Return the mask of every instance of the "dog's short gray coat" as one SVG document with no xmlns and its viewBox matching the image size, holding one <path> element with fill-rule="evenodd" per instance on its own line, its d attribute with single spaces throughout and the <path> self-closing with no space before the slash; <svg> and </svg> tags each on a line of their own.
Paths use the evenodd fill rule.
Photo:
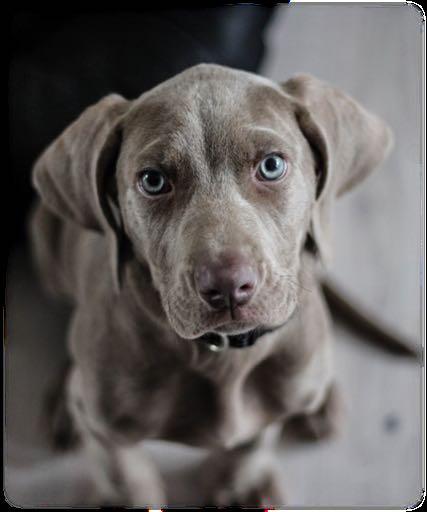
<svg viewBox="0 0 427 512">
<path fill-rule="evenodd" d="M 69 298 L 75 306 L 68 336 L 72 365 L 67 387 L 67 404 L 85 446 L 100 458 L 99 484 L 105 500 L 163 507 L 166 499 L 158 473 L 140 449 L 145 439 L 165 439 L 211 448 L 213 453 L 202 475 L 208 504 L 283 505 L 283 499 L 270 459 L 262 458 L 263 432 L 272 425 L 299 418 L 301 428 L 319 436 L 335 423 L 337 400 L 334 386 L 329 318 L 316 278 L 317 262 L 330 259 L 330 224 L 334 199 L 355 185 L 383 161 L 392 143 L 389 127 L 342 92 L 310 76 L 300 75 L 280 85 L 255 75 L 214 65 L 198 65 L 157 86 L 132 102 L 111 94 L 86 110 L 41 156 L 34 167 L 34 183 L 41 200 L 32 219 L 34 250 L 45 283 L 51 291 Z M 254 264 L 260 278 L 254 298 L 231 319 L 228 311 L 214 311 L 196 294 L 193 269 L 201 257 L 220 258 L 224 250 L 237 249 Z M 239 333 L 262 325 L 279 328 L 263 336 L 251 348 L 213 353 L 196 338 L 207 332 Z M 148 167 L 161 168 L 172 184 L 172 192 L 154 197 L 145 196 L 137 185 L 140 170 Z M 272 152 L 285 155 L 288 167 L 285 177 L 274 183 L 259 182 L 254 174 L 261 157 Z"/>
</svg>

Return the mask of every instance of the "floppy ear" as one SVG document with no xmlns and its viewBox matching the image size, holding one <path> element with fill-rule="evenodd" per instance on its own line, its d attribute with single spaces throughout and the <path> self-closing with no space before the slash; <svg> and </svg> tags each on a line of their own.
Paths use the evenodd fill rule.
<svg viewBox="0 0 427 512">
<path fill-rule="evenodd" d="M 118 289 L 120 285 L 119 268 L 122 230 L 120 224 L 120 217 L 114 207 L 114 202 L 109 195 L 107 190 L 109 178 L 114 177 L 116 162 L 120 148 L 120 132 L 119 121 L 127 109 L 128 103 L 122 96 L 111 94 L 90 107 L 53 142 L 38 159 L 33 170 L 33 182 L 44 204 L 52 211 L 63 219 L 75 222 L 86 228 L 102 232 L 107 236 L 109 244 L 114 287 Z"/>
<path fill-rule="evenodd" d="M 317 185 L 316 200 L 313 210 L 309 234 L 323 262 L 328 262 L 331 254 L 331 236 L 330 232 L 331 210 L 334 198 L 349 190 L 371 173 L 386 157 L 392 146 L 393 137 L 390 129 L 382 120 L 366 110 L 350 97 L 339 90 L 309 75 L 299 75 L 282 84 L 282 89 L 296 101 L 296 115 L 301 130 L 311 146 L 316 162 Z"/>
</svg>

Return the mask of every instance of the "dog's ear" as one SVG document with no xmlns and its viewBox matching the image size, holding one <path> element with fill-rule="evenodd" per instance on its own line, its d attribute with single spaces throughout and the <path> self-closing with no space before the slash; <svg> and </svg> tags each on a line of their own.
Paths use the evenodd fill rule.
<svg viewBox="0 0 427 512">
<path fill-rule="evenodd" d="M 120 289 L 120 274 L 119 270 L 122 232 L 120 216 L 109 191 L 110 187 L 115 188 L 115 168 L 120 148 L 121 131 L 120 120 L 126 111 L 129 103 L 121 96 L 112 94 L 104 98 L 94 105 L 86 109 L 79 118 L 66 129 L 45 151 L 36 162 L 33 171 L 33 182 L 43 202 L 49 209 L 62 218 L 77 223 L 86 228 L 104 233 L 109 243 L 114 287 Z"/>
<path fill-rule="evenodd" d="M 309 235 L 314 243 L 316 251 L 324 262 L 328 262 L 331 254 L 331 237 L 330 228 L 332 203 L 334 198 L 349 190 L 367 176 L 384 160 L 391 148 L 393 139 L 391 131 L 385 123 L 341 91 L 309 75 L 304 74 L 295 77 L 282 84 L 283 91 L 291 96 L 295 102 L 296 116 L 301 130 L 311 146 L 316 162 L 317 185 L 316 200 L 313 210 Z"/>
</svg>

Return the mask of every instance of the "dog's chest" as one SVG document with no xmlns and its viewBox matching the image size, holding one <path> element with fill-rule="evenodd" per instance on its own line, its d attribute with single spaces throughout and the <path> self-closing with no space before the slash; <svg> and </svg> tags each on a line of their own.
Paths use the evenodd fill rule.
<svg viewBox="0 0 427 512">
<path fill-rule="evenodd" d="M 260 356 L 232 362 L 222 355 L 216 360 L 210 360 L 209 365 L 190 367 L 183 364 L 162 364 L 162 371 L 157 367 L 144 371 L 138 386 L 134 378 L 125 380 L 130 385 L 121 388 L 120 393 L 115 393 L 121 400 L 114 400 L 120 407 L 114 407 L 114 413 L 109 422 L 116 432 L 128 438 L 138 439 L 149 438 L 168 440 L 197 446 L 230 448 L 254 437 L 268 424 L 287 415 L 310 408 L 310 404 L 317 402 L 325 386 L 327 373 L 320 357 L 313 358 L 314 364 L 306 364 L 289 372 L 283 353 L 260 352 Z M 108 393 L 108 402 L 111 403 L 111 393 Z"/>
<path fill-rule="evenodd" d="M 256 393 L 249 393 L 247 387 L 245 378 L 241 375 L 228 375 L 218 379 L 207 377 L 190 372 L 180 375 L 180 388 L 172 407 L 162 435 L 166 439 L 184 442 L 188 444 L 229 447 L 251 438 L 258 432 L 265 422 L 266 418 L 266 413 Z"/>
<path fill-rule="evenodd" d="M 324 384 L 314 376 L 323 373 L 319 357 L 313 360 L 315 364 L 304 365 L 299 371 L 288 372 L 283 355 L 274 353 L 258 359 L 256 358 L 247 364 L 236 365 L 220 363 L 215 373 L 215 363 L 209 371 L 182 371 L 177 380 L 178 387 L 166 421 L 160 437 L 189 444 L 212 446 L 231 447 L 251 439 L 268 424 L 285 416 L 311 407 L 323 392 Z"/>
</svg>

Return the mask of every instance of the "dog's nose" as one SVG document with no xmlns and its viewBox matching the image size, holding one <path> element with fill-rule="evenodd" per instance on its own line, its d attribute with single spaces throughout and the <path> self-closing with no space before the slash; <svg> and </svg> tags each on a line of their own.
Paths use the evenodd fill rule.
<svg viewBox="0 0 427 512">
<path fill-rule="evenodd" d="M 221 309 L 229 307 L 241 306 L 247 304 L 255 292 L 258 280 L 258 275 L 254 267 L 243 255 L 236 253 L 224 253 L 219 257 L 215 263 L 208 260 L 201 261 L 196 267 L 195 272 L 195 284 L 200 297 L 214 309 Z"/>
</svg>

